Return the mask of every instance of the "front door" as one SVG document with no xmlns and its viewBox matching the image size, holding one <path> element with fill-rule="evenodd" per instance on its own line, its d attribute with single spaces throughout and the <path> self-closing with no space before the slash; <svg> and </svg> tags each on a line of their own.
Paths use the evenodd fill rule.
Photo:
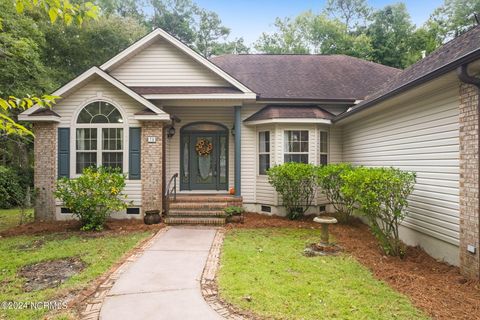
<svg viewBox="0 0 480 320">
<path fill-rule="evenodd" d="M 228 184 L 227 134 L 223 132 L 185 132 L 182 134 L 181 171 L 181 176 L 180 185 L 182 190 L 227 190 Z"/>
</svg>

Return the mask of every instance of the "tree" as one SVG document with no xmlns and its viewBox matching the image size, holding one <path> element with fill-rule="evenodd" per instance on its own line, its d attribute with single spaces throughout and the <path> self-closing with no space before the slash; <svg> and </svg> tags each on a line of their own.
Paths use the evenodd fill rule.
<svg viewBox="0 0 480 320">
<path fill-rule="evenodd" d="M 219 17 L 217 13 L 209 11 L 202 9 L 198 9 L 198 15 L 199 17 L 197 34 L 195 42 L 195 46 L 200 53 L 205 57 L 210 57 L 215 49 L 215 46 L 219 45 L 219 40 L 221 39 L 225 40 L 230 33 L 230 29 L 222 25 L 221 19 Z"/>
<path fill-rule="evenodd" d="M 435 10 L 427 23 L 427 27 L 430 29 L 435 29 L 442 43 L 463 33 L 476 24 L 476 21 L 474 17 L 474 13 L 480 13 L 480 0 L 445 0 L 443 5 Z"/>
<path fill-rule="evenodd" d="M 325 12 L 330 15 L 342 21 L 346 27 L 348 31 L 352 31 L 352 29 L 355 29 L 361 25 L 364 27 L 369 17 L 371 10 L 367 4 L 365 0 L 328 0 Z"/>
<path fill-rule="evenodd" d="M 198 9 L 196 5 L 190 0 L 150 0 L 154 12 L 152 18 L 147 24 L 153 28 L 159 27 L 178 38 L 186 44 L 191 45 L 195 43 L 195 34 L 196 34 L 194 26 L 195 22 L 195 14 Z"/>
<path fill-rule="evenodd" d="M 78 4 L 73 4 L 67 0 L 16 0 L 15 5 L 17 12 L 21 14 L 26 10 L 40 10 L 48 15 L 51 23 L 55 23 L 59 19 L 68 25 L 74 22 L 80 26 L 86 20 L 94 19 L 97 17 L 98 7 L 89 2 Z M 34 135 L 29 129 L 18 123 L 12 118 L 12 114 L 17 110 L 25 110 L 35 105 L 45 106 L 50 107 L 58 97 L 46 95 L 40 97 L 32 96 L 28 96 L 21 98 L 17 98 L 9 93 L 3 93 L 4 98 L 0 98 L 0 133 L 8 135 L 12 134 L 25 135 Z M 27 49 L 30 46 L 34 48 L 36 44 L 24 39 L 18 40 L 2 34 L 4 47 L 0 53 L 6 57 L 13 54 L 26 55 L 31 54 L 31 59 L 37 59 L 36 53 L 29 53 Z M 9 9 L 1 11 L 0 24 L 0 30 L 4 29 L 2 25 L 18 18 L 10 16 L 8 21 L 4 20 Z"/>
<path fill-rule="evenodd" d="M 372 40 L 373 53 L 372 51 L 373 61 L 397 68 L 404 68 L 411 62 L 412 48 L 410 43 L 415 27 L 412 23 L 405 4 L 399 3 L 400 4 L 390 5 L 380 10 L 376 11 L 373 15 L 373 20 L 367 29 L 367 34 Z"/>
<path fill-rule="evenodd" d="M 50 71 L 50 76 L 53 82 L 58 86 L 73 78 L 93 65 L 100 65 L 147 33 L 146 27 L 142 25 L 133 18 L 123 18 L 117 15 L 110 15 L 101 19 L 87 23 L 80 27 L 75 25 L 69 26 L 64 26 L 59 24 L 51 25 L 45 25 L 45 40 L 42 49 L 43 54 L 42 58 L 44 63 Z"/>
<path fill-rule="evenodd" d="M 259 51 L 271 54 L 304 54 L 310 52 L 308 37 L 309 20 L 312 12 L 307 12 L 306 14 L 300 15 L 293 20 L 290 18 L 283 18 L 285 19 L 276 18 L 274 25 L 278 30 L 272 34 L 262 33 L 259 39 L 255 42 L 254 47 Z"/>
<path fill-rule="evenodd" d="M 373 49 L 371 44 L 371 40 L 366 34 L 356 34 L 348 32 L 347 26 L 338 20 L 332 20 L 324 15 L 318 15 L 313 18 L 310 24 L 309 36 L 308 36 L 316 52 L 324 54 L 344 54 L 370 60 L 371 58 Z"/>
<path fill-rule="evenodd" d="M 244 39 L 242 38 L 237 38 L 232 41 L 219 43 L 215 43 L 212 49 L 212 55 L 233 54 L 245 54 L 249 53 L 250 49 L 246 44 L 245 46 Z"/>
<path fill-rule="evenodd" d="M 145 17 L 141 8 L 145 5 L 145 1 L 131 0 L 95 0 L 95 2 L 101 9 L 102 14 L 107 17 L 116 16 L 127 18 L 131 18 L 135 19 L 140 22 L 143 22 Z"/>
</svg>

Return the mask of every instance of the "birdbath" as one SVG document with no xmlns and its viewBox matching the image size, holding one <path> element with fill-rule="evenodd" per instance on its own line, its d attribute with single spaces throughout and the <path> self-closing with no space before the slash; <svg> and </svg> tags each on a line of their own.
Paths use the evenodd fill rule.
<svg viewBox="0 0 480 320">
<path fill-rule="evenodd" d="M 319 216 L 321 217 L 315 217 L 313 221 L 317 223 L 320 223 L 322 227 L 321 238 L 321 242 L 324 244 L 329 244 L 329 225 L 331 224 L 335 224 L 337 223 L 337 219 L 333 217 L 323 216 Z"/>
</svg>

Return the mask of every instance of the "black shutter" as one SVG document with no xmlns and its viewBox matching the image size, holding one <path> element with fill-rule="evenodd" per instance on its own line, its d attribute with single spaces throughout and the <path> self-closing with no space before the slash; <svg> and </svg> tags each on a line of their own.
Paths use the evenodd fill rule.
<svg viewBox="0 0 480 320">
<path fill-rule="evenodd" d="M 141 177 L 141 127 L 131 127 L 129 131 L 129 180 L 139 180 Z"/>
<path fill-rule="evenodd" d="M 64 177 L 69 178 L 70 176 L 70 128 L 58 128 L 58 177 Z"/>
</svg>

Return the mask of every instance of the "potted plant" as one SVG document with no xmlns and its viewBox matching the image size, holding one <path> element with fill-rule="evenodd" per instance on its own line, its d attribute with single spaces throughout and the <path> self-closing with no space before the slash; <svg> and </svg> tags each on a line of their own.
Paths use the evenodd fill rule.
<svg viewBox="0 0 480 320">
<path fill-rule="evenodd" d="M 246 210 L 242 207 L 234 206 L 230 206 L 224 209 L 227 218 L 227 222 L 232 223 L 242 223 L 244 222 L 244 218 L 243 214 Z"/>
</svg>

